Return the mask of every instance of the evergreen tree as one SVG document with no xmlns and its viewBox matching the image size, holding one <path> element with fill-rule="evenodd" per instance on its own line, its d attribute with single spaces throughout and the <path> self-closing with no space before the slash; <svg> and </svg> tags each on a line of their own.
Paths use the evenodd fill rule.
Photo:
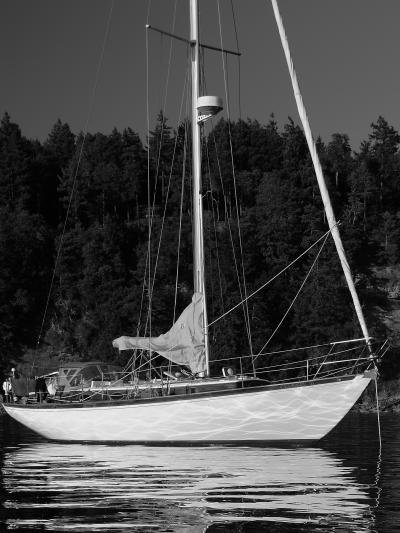
<svg viewBox="0 0 400 533">
<path fill-rule="evenodd" d="M 51 254 L 52 246 L 49 231 L 40 216 L 31 214 L 22 210 L 15 210 L 2 206 L 0 210 L 0 335 L 3 344 L 1 358 L 6 363 L 13 357 L 19 356 L 25 346 L 32 346 L 36 342 L 41 326 L 51 274 Z"/>
<path fill-rule="evenodd" d="M 18 125 L 12 122 L 9 115 L 5 113 L 0 124 L 0 205 L 8 207 L 12 209 L 29 209 L 32 213 L 34 194 L 34 184 L 32 180 L 31 170 L 33 157 L 33 147 L 31 143 L 22 136 L 21 131 Z"/>
<path fill-rule="evenodd" d="M 375 179 L 379 195 L 379 204 L 381 212 L 386 209 L 390 211 L 398 208 L 400 197 L 400 164 L 399 153 L 400 135 L 384 118 L 380 116 L 376 123 L 371 124 L 372 132 L 369 136 L 370 146 L 369 168 Z"/>
<path fill-rule="evenodd" d="M 132 130 L 74 136 L 68 125 L 58 120 L 44 143 L 26 140 L 6 113 L 0 125 L 0 346 L 3 369 L 11 355 L 15 360 L 25 352 L 47 364 L 56 357 L 113 359 L 112 338 L 125 334 L 155 334 L 166 332 L 180 312 L 189 304 L 193 289 L 192 270 L 190 123 L 184 122 L 173 132 L 161 112 L 144 148 L 139 136 Z M 321 199 L 304 135 L 291 119 L 280 133 L 273 118 L 265 126 L 253 120 L 221 121 L 203 141 L 203 189 L 206 274 L 209 320 L 217 319 L 285 267 L 327 230 Z M 336 133 L 326 147 L 319 139 L 317 145 L 357 288 L 373 331 L 380 333 L 381 320 L 376 311 L 385 307 L 386 301 L 379 292 L 374 274 L 386 266 L 397 268 L 400 257 L 399 134 L 380 116 L 357 154 L 352 154 L 347 135 Z M 358 335 L 358 328 L 340 265 L 330 238 L 302 291 L 266 349 L 271 350 Z M 213 359 L 256 353 L 263 347 L 290 306 L 317 253 L 316 249 L 248 301 L 248 311 L 241 306 L 210 328 Z M 42 333 L 44 347 L 33 356 L 32 349 L 40 330 L 56 256 L 58 260 Z M 258 365 L 271 364 L 270 357 L 259 357 Z M 152 215 L 149 260 L 149 201 Z M 251 340 L 246 327 L 247 312 L 251 323 Z M 146 309 L 151 299 L 151 321 Z"/>
<path fill-rule="evenodd" d="M 53 160 L 58 166 L 59 169 L 65 168 L 73 156 L 76 149 L 75 142 L 75 135 L 72 133 L 68 124 L 62 123 L 60 119 L 58 119 L 44 143 L 44 149 L 47 154 L 52 156 Z"/>
</svg>

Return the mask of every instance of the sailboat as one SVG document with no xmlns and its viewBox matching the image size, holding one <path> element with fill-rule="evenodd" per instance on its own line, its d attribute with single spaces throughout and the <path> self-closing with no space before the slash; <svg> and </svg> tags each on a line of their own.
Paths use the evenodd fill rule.
<svg viewBox="0 0 400 533">
<path fill-rule="evenodd" d="M 293 85 L 296 101 L 313 162 L 329 226 L 328 235 L 332 235 L 350 291 L 363 334 L 362 338 L 333 342 L 320 347 L 320 355 L 280 366 L 287 377 L 277 381 L 270 378 L 275 369 L 254 369 L 249 373 L 245 372 L 241 354 L 236 355 L 237 368 L 226 366 L 218 376 L 210 375 L 210 341 L 208 331 L 204 254 L 200 137 L 202 124 L 221 110 L 223 103 L 219 97 L 199 94 L 199 50 L 206 45 L 199 42 L 198 0 L 190 0 L 190 34 L 192 93 L 192 129 L 193 259 L 194 281 L 192 301 L 168 332 L 158 337 L 137 337 L 121 336 L 112 342 L 118 350 L 132 350 L 147 354 L 147 375 L 143 375 L 143 367 L 134 368 L 122 375 L 100 362 L 81 363 L 65 365 L 54 375 L 46 376 L 49 393 L 45 401 L 4 404 L 4 409 L 11 417 L 46 438 L 63 441 L 153 443 L 212 442 L 309 441 L 321 439 L 346 415 L 372 380 L 377 379 L 376 358 L 344 250 L 302 100 L 277 2 L 272 0 L 272 4 Z M 160 355 L 169 361 L 167 366 L 155 368 L 155 362 Z"/>
</svg>

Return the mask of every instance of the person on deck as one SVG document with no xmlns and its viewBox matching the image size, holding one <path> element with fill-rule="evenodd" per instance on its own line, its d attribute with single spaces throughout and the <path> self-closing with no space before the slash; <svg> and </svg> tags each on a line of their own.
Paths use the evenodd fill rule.
<svg viewBox="0 0 400 533">
<path fill-rule="evenodd" d="M 10 378 L 12 386 L 13 398 L 15 403 L 19 403 L 23 397 L 27 396 L 27 381 L 25 377 L 21 374 L 14 368 L 11 370 L 12 374 L 12 378 Z"/>
<path fill-rule="evenodd" d="M 5 403 L 10 403 L 12 396 L 12 389 L 11 378 L 6 378 L 6 379 L 3 383 L 4 399 Z"/>
<path fill-rule="evenodd" d="M 40 402 L 45 401 L 48 394 L 48 390 L 47 388 L 45 379 L 42 377 L 36 377 L 35 384 L 35 388 L 36 398 L 37 402 L 42 403 Z"/>
</svg>

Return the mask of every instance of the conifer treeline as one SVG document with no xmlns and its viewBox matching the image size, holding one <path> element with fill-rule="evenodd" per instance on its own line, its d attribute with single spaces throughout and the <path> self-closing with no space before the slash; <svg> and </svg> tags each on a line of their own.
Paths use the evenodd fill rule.
<svg viewBox="0 0 400 533">
<path fill-rule="evenodd" d="M 46 369 L 60 358 L 119 360 L 111 345 L 112 339 L 123 334 L 160 334 L 168 329 L 175 318 L 190 301 L 192 290 L 190 163 L 185 156 L 189 151 L 185 123 L 173 132 L 161 114 L 148 140 L 149 152 L 133 129 L 93 134 L 75 136 L 67 125 L 58 120 L 44 143 L 26 139 L 6 113 L 0 127 L 0 371 L 8 371 L 11 362 L 32 361 Z M 290 120 L 280 132 L 273 118 L 266 126 L 255 121 L 219 122 L 203 142 L 203 184 L 209 321 L 214 320 L 270 279 L 328 230 L 307 146 L 301 129 Z M 385 267 L 396 267 L 400 262 L 400 135 L 380 116 L 356 154 L 352 152 L 347 135 L 335 134 L 327 145 L 319 141 L 319 152 L 343 238 L 372 334 L 386 334 L 377 311 L 385 306 L 385 296 L 378 290 L 374 275 Z M 301 294 L 268 346 L 268 350 L 348 338 L 360 333 L 333 245 L 329 238 Z M 210 328 L 214 359 L 260 351 L 293 300 L 320 247 L 315 247 L 305 258 L 248 301 L 248 311 L 241 306 Z M 148 210 L 149 194 L 154 215 L 151 231 L 150 273 L 147 259 L 149 226 Z M 252 328 L 250 337 L 243 324 L 247 313 Z M 152 293 L 151 320 L 147 316 L 148 294 Z M 54 264 L 60 247 L 59 262 L 54 272 Z"/>
</svg>

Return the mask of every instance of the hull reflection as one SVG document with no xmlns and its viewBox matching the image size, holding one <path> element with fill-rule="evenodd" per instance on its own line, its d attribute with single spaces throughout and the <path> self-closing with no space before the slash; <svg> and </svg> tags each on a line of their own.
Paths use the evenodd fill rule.
<svg viewBox="0 0 400 533">
<path fill-rule="evenodd" d="M 7 527 L 14 530 L 123 531 L 177 531 L 181 532 L 232 531 L 241 524 L 241 531 L 260 531 L 272 522 L 300 532 L 303 526 L 310 530 L 321 531 L 321 527 L 348 524 L 348 530 L 368 531 L 371 523 L 368 487 L 357 481 L 355 468 L 348 466 L 334 453 L 318 448 L 298 448 L 288 449 L 274 448 L 224 447 L 192 448 L 63 444 L 51 444 L 43 442 L 29 445 L 5 452 L 3 466 L 3 487 L 6 495 L 4 505 Z"/>
</svg>

